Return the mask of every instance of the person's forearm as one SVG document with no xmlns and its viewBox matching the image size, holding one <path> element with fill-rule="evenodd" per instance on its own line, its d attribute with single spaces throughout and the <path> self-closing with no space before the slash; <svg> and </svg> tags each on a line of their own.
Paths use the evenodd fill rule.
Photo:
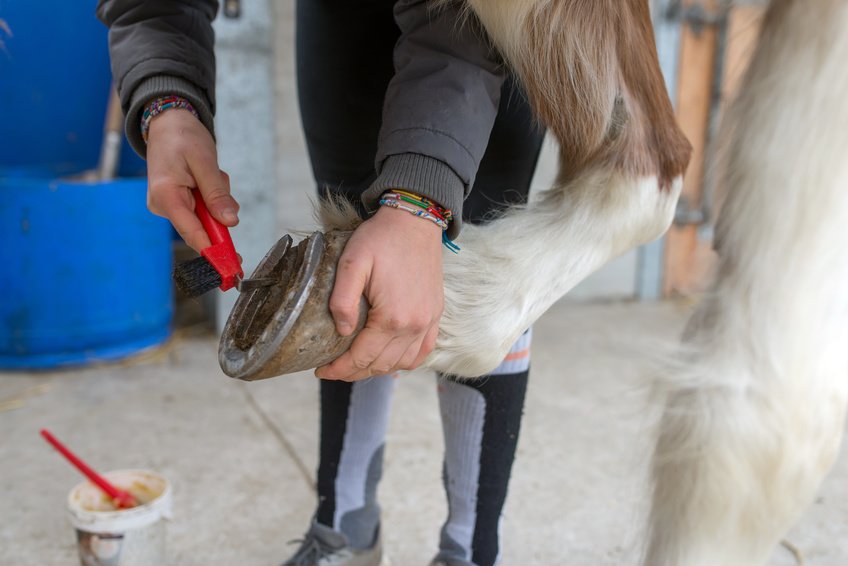
<svg viewBox="0 0 848 566">
<path fill-rule="evenodd" d="M 199 0 L 188 2 L 173 0 L 99 0 L 97 15 L 110 28 L 109 41 L 112 71 L 126 117 L 126 129 L 131 145 L 142 156 L 146 156 L 146 148 L 140 133 L 140 117 L 145 105 L 159 96 L 177 95 L 190 101 L 202 123 L 213 133 L 215 69 L 214 34 L 211 24 L 218 10 L 218 2 L 214 0 Z"/>
<path fill-rule="evenodd" d="M 472 185 L 487 144 L 497 111 L 504 72 L 498 54 L 493 52 L 480 29 L 474 29 L 474 21 L 464 21 L 457 7 L 450 5 L 434 9 L 432 3 L 421 0 L 400 0 L 395 7 L 395 18 L 403 34 L 395 49 L 396 73 L 387 90 L 376 158 L 378 178 L 362 197 L 366 208 L 373 210 L 383 191 L 393 188 L 405 189 L 425 196 L 452 210 L 455 218 L 448 233 L 453 238 L 460 229 L 462 201 Z"/>
</svg>

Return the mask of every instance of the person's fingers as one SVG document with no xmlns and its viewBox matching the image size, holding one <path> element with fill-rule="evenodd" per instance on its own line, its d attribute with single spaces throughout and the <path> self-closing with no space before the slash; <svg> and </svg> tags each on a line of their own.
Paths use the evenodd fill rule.
<svg viewBox="0 0 848 566">
<path fill-rule="evenodd" d="M 438 324 L 434 324 L 427 333 L 421 343 L 421 345 L 417 355 L 411 365 L 410 369 L 414 369 L 420 366 L 425 361 L 427 357 L 434 349 L 438 336 L 439 328 Z"/>
<path fill-rule="evenodd" d="M 386 346 L 383 350 L 369 366 L 368 371 L 373 375 L 382 375 L 390 373 L 398 368 L 398 363 L 409 348 L 411 344 L 419 340 L 414 336 L 395 336 Z"/>
<path fill-rule="evenodd" d="M 366 374 L 362 376 L 375 375 L 367 373 L 371 365 L 385 349 L 393 337 L 377 329 L 366 327 L 355 339 L 348 350 L 331 363 L 317 369 L 315 373 L 317 377 L 325 379 L 350 381 L 353 376 Z"/>
<path fill-rule="evenodd" d="M 412 343 L 423 341 L 430 325 L 424 318 L 417 318 L 414 313 L 407 313 L 406 317 L 387 315 L 379 308 L 374 308 L 369 312 L 368 329 L 376 331 L 375 345 L 378 338 L 383 341 L 382 351 L 365 367 L 366 362 L 371 358 L 371 352 L 376 351 L 378 345 L 371 348 L 371 344 L 367 344 L 360 350 L 355 340 L 350 349 L 352 366 L 360 370 L 345 376 L 338 375 L 342 379 L 353 381 L 374 375 L 380 375 L 388 373 L 397 369 L 398 362 Z M 350 370 L 343 366 L 336 369 L 341 373 Z"/>
<path fill-rule="evenodd" d="M 405 351 L 396 364 L 394 370 L 410 370 L 415 369 L 415 362 L 418 357 L 423 342 L 426 336 L 422 335 L 408 345 Z"/>
<path fill-rule="evenodd" d="M 371 272 L 371 262 L 362 254 L 349 253 L 347 248 L 343 253 L 338 263 L 336 279 L 329 303 L 329 308 L 336 324 L 337 332 L 343 336 L 351 334 L 356 326 L 359 319 L 361 298 L 363 294 Z"/>
<path fill-rule="evenodd" d="M 339 334 L 350 335 L 358 320 L 362 295 L 366 296 L 370 306 L 366 328 L 353 342 L 349 350 L 331 363 L 317 370 L 316 375 L 322 378 L 352 380 L 395 370 L 404 356 L 408 365 L 417 359 L 428 333 L 438 322 L 442 307 L 442 287 L 441 250 L 436 238 L 438 227 L 406 214 L 384 208 L 373 217 L 359 226 L 350 239 L 338 263 L 336 280 L 329 306 Z M 420 346 L 407 356 L 410 345 L 420 341 Z M 429 351 L 432 347 L 432 336 L 427 342 Z"/>
<path fill-rule="evenodd" d="M 218 168 L 217 157 L 213 146 L 209 147 L 202 147 L 186 153 L 186 161 L 201 193 L 207 208 L 215 219 L 227 226 L 235 226 L 238 222 L 238 215 L 239 205 L 230 193 L 229 176 Z"/>
<path fill-rule="evenodd" d="M 235 206 L 236 210 L 236 216 L 235 220 L 237 224 L 239 220 L 237 215 L 240 208 L 240 206 L 236 200 L 232 196 L 232 190 L 230 180 L 230 176 L 224 171 L 219 169 L 219 175 L 220 175 L 225 188 L 228 194 L 232 200 Z"/>
<path fill-rule="evenodd" d="M 395 337 L 368 367 L 349 375 L 327 379 L 338 379 L 346 381 L 355 381 L 378 375 L 384 375 L 399 370 L 411 370 L 419 367 L 433 349 L 438 333 L 438 326 L 434 325 L 425 335 L 421 335 L 410 342 L 409 338 Z M 325 377 L 323 370 L 320 374 L 316 372 L 319 377 Z M 355 362 L 353 366 L 359 366 Z M 339 369 L 341 373 L 345 369 Z"/>
<path fill-rule="evenodd" d="M 238 205 L 230 195 L 229 177 L 218 166 L 214 140 L 210 133 L 194 115 L 182 109 L 173 109 L 161 113 L 151 120 L 147 146 L 148 172 L 148 207 L 151 212 L 169 219 L 181 236 L 190 246 L 199 251 L 211 244 L 195 212 L 195 203 L 190 189 L 198 188 L 213 217 L 231 227 L 237 223 Z"/>
<path fill-rule="evenodd" d="M 168 218 L 176 230 L 187 244 L 195 250 L 199 252 L 203 249 L 210 246 L 211 242 L 194 210 L 194 200 L 190 192 L 186 187 L 175 187 L 165 191 L 158 197 L 156 206 L 150 208 L 153 213 Z"/>
</svg>

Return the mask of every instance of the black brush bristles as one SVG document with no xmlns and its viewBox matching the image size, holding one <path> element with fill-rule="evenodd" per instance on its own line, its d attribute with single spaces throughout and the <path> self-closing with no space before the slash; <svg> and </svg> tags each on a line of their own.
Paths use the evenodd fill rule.
<svg viewBox="0 0 848 566">
<path fill-rule="evenodd" d="M 177 289 L 185 295 L 189 297 L 196 297 L 208 292 L 222 284 L 222 279 L 220 275 L 204 257 L 200 257 L 178 264 L 174 269 L 173 276 Z"/>
</svg>

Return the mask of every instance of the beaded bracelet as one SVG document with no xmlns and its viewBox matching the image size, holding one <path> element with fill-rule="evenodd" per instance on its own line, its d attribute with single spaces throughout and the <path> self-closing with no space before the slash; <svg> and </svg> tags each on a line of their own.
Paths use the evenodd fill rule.
<svg viewBox="0 0 848 566">
<path fill-rule="evenodd" d="M 442 239 L 444 246 L 456 254 L 461 248 L 449 239 L 446 232 L 450 222 L 453 218 L 451 211 L 444 208 L 427 198 L 404 190 L 395 189 L 382 194 L 379 205 L 407 211 L 414 215 L 433 222 L 442 229 Z"/>
<path fill-rule="evenodd" d="M 150 121 L 156 116 L 166 110 L 170 109 L 179 108 L 187 110 L 199 119 L 199 114 L 187 99 L 174 95 L 157 98 L 151 101 L 145 106 L 141 118 L 140 127 L 142 138 L 147 144 L 149 131 Z"/>
</svg>

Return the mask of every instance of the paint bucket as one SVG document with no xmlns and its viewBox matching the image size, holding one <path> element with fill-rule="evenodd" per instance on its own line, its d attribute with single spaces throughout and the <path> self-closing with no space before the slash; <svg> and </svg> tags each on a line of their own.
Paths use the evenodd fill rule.
<svg viewBox="0 0 848 566">
<path fill-rule="evenodd" d="M 167 564 L 165 545 L 166 533 L 165 519 L 169 519 L 171 515 L 172 497 L 170 484 L 163 476 L 146 470 L 118 470 L 104 474 L 107 480 L 119 488 L 130 492 L 141 504 L 131 509 L 115 509 L 108 497 L 91 482 L 80 483 L 71 490 L 68 499 L 68 510 L 71 522 L 76 531 L 81 566 L 142 566 Z"/>
</svg>

